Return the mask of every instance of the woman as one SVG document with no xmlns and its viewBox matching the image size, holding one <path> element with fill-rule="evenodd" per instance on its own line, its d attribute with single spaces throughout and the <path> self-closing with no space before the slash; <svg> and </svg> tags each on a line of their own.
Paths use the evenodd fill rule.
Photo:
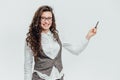
<svg viewBox="0 0 120 80">
<path fill-rule="evenodd" d="M 69 43 L 62 42 L 59 37 L 58 32 L 56 29 L 55 17 L 53 11 L 51 7 L 49 6 L 43 5 L 45 6 L 41 6 L 36 12 L 33 18 L 31 25 L 29 27 L 29 33 L 28 31 L 26 40 L 25 49 L 25 53 L 24 70 L 24 80 L 63 80 L 63 76 L 64 76 L 62 69 L 63 69 L 61 58 L 61 54 L 62 48 L 63 47 L 68 50 L 68 51 L 77 55 L 84 50 L 87 45 L 90 38 L 96 34 L 96 28 L 91 29 L 88 33 L 84 40 L 84 43 L 75 48 Z M 35 62 L 33 71 L 32 72 L 32 67 L 33 61 Z"/>
</svg>

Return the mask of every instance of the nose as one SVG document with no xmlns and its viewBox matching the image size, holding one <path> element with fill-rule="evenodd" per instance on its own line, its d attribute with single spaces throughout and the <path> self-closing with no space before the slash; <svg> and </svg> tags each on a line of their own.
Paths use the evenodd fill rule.
<svg viewBox="0 0 120 80">
<path fill-rule="evenodd" d="M 46 23 L 50 23 L 49 22 L 46 18 L 44 22 Z"/>
</svg>

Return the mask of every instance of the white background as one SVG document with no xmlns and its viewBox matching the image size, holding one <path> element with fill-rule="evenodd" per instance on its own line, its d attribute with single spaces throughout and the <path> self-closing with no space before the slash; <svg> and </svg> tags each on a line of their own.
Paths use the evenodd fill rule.
<svg viewBox="0 0 120 80">
<path fill-rule="evenodd" d="M 120 80 L 120 27 L 120 1 L 118 0 L 1 0 L 0 3 L 0 80 L 23 80 L 24 72 L 23 66 L 24 64 L 24 43 L 26 36 L 27 31 L 28 33 L 28 27 L 30 24 L 33 17 L 34 13 L 38 8 L 40 6 L 45 4 L 53 7 L 56 18 L 57 27 L 62 36 L 63 37 L 67 38 L 70 42 L 74 43 L 78 43 L 84 38 L 90 28 L 91 29 L 99 19 L 100 23 L 98 27 L 98 30 L 97 35 L 92 38 L 89 43 L 86 49 L 78 56 L 73 55 L 64 49 L 63 50 L 63 54 L 62 56 L 65 76 L 65 80 Z"/>
</svg>

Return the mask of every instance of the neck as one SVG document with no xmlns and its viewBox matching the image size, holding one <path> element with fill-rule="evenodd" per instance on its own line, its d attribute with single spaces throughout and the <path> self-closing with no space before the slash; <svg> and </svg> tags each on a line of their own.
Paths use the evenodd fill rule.
<svg viewBox="0 0 120 80">
<path fill-rule="evenodd" d="M 42 30 L 42 33 L 46 33 L 50 30 L 49 29 L 47 30 Z"/>
</svg>

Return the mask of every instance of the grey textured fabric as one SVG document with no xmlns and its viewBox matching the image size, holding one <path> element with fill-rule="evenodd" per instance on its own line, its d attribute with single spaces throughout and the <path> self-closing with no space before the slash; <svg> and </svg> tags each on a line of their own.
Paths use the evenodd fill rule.
<svg viewBox="0 0 120 80">
<path fill-rule="evenodd" d="M 58 44 L 60 45 L 60 49 L 57 56 L 53 59 L 52 59 L 46 55 L 45 54 L 43 51 L 41 55 L 41 52 L 39 56 L 38 54 L 38 57 L 36 61 L 35 60 L 34 70 L 40 71 L 40 72 L 49 76 L 50 76 L 53 66 L 55 66 L 58 70 L 60 73 L 63 67 L 62 64 L 61 55 L 62 49 L 62 45 L 60 39 L 58 39 Z M 38 73 L 33 73 L 32 78 L 32 80 L 43 80 L 45 79 L 40 79 L 40 77 L 36 74 Z M 61 80 L 63 80 L 62 78 Z"/>
<path fill-rule="evenodd" d="M 38 74 L 35 72 L 33 74 L 32 80 L 45 80 L 41 78 L 40 78 Z"/>
<path fill-rule="evenodd" d="M 38 74 L 35 72 L 33 74 L 32 80 L 46 80 L 41 78 L 40 78 Z M 64 76 L 62 76 L 61 79 L 55 79 L 58 80 L 64 80 Z"/>
</svg>

